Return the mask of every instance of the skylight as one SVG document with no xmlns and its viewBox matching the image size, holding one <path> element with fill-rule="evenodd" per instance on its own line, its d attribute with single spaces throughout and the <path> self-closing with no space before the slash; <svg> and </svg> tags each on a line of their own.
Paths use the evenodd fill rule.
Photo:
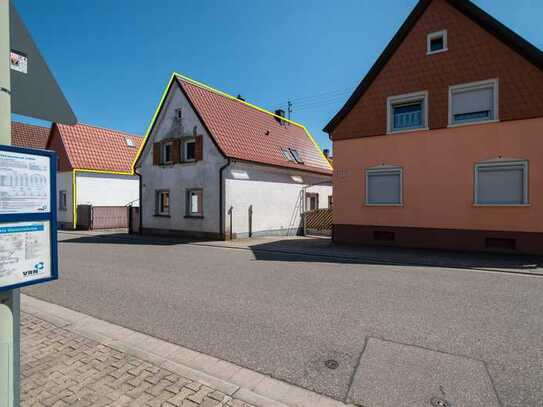
<svg viewBox="0 0 543 407">
<path fill-rule="evenodd" d="M 302 163 L 304 162 L 299 153 L 296 149 L 289 148 L 289 150 L 295 161 L 300 164 L 304 164 Z"/>
</svg>

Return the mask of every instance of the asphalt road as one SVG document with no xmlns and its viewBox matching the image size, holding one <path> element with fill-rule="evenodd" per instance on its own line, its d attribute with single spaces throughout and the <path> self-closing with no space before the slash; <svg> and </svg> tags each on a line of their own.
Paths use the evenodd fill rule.
<svg viewBox="0 0 543 407">
<path fill-rule="evenodd" d="M 221 248 L 187 244 L 160 244 L 87 238 L 60 234 L 61 280 L 25 289 L 26 294 L 74 309 L 238 364 L 343 400 L 348 397 L 369 406 L 386 404 L 397 388 L 390 381 L 421 378 L 431 365 L 437 369 L 433 374 L 450 387 L 449 397 L 464 397 L 473 388 L 496 391 L 501 406 L 543 406 L 543 277 L 459 269 L 359 264 L 292 254 Z M 492 405 L 475 394 L 472 401 L 457 402 L 453 405 Z M 324 362 L 331 359 L 340 362 L 336 369 L 326 369 Z M 405 375 L 391 374 L 398 364 L 407 369 Z M 457 375 L 450 381 L 447 374 Z M 403 391 L 417 393 L 407 387 Z"/>
</svg>

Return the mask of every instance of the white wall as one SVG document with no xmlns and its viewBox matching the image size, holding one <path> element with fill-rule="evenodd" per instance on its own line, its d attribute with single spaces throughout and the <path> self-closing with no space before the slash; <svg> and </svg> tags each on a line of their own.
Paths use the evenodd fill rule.
<svg viewBox="0 0 543 407">
<path fill-rule="evenodd" d="M 141 157 L 141 167 L 138 171 L 142 174 L 142 227 L 148 229 L 193 232 L 199 232 L 220 234 L 219 174 L 221 166 L 225 164 L 226 160 L 219 151 L 210 137 L 178 85 L 174 84 L 161 111 Z M 192 136 L 195 125 L 198 135 L 203 135 L 203 160 L 198 162 L 159 166 L 153 164 L 153 143 L 168 138 L 181 138 L 185 136 Z M 203 219 L 186 218 L 186 189 L 201 188 L 203 192 Z M 156 190 L 169 190 L 170 198 L 170 217 L 156 216 L 155 211 Z M 182 126 L 175 125 L 175 108 L 182 108 L 183 115 Z"/>
<path fill-rule="evenodd" d="M 95 206 L 125 206 L 131 203 L 134 207 L 139 205 L 139 180 L 137 176 L 76 172 L 77 204 L 82 205 L 89 204 Z"/>
<path fill-rule="evenodd" d="M 57 222 L 71 226 L 73 223 L 72 198 L 72 171 L 66 172 L 57 172 L 57 208 L 59 208 L 59 191 L 66 191 L 67 199 L 67 205 L 66 210 L 57 210 Z"/>
<path fill-rule="evenodd" d="M 230 228 L 230 215 L 232 219 L 232 233 L 242 238 L 249 234 L 249 208 L 252 204 L 252 231 L 254 235 L 265 234 L 284 234 L 293 235 L 297 233 L 301 221 L 302 201 L 303 188 L 308 185 L 324 182 L 330 183 L 326 185 L 309 187 L 308 191 L 319 193 L 319 208 L 326 208 L 328 204 L 328 195 L 332 195 L 331 177 L 262 165 L 236 162 L 225 171 L 226 194 L 225 199 L 225 229 L 228 236 Z M 292 177 L 300 177 L 302 182 L 295 181 Z M 232 216 L 228 213 L 232 207 Z"/>
</svg>

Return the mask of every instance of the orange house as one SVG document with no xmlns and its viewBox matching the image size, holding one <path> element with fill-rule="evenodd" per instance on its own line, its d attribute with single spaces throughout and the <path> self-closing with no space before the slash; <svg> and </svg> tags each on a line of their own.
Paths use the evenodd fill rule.
<svg viewBox="0 0 543 407">
<path fill-rule="evenodd" d="M 334 154 L 334 241 L 339 242 L 466 250 L 507 251 L 517 253 L 543 254 L 543 53 L 468 0 L 420 0 L 407 19 L 346 103 L 325 128 L 333 142 Z"/>
</svg>

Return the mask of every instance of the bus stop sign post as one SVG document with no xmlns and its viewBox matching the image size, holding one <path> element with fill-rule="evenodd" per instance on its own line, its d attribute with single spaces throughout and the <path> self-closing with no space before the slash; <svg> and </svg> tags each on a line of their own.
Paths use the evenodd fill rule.
<svg viewBox="0 0 543 407">
<path fill-rule="evenodd" d="M 0 170 L 5 171 L 0 177 L 2 190 L 0 194 L 0 246 L 5 248 L 8 243 L 13 245 L 12 250 L 6 253 L 0 252 L 0 407 L 20 407 L 20 286 L 40 283 L 57 278 L 56 191 L 55 184 L 56 157 L 54 153 L 7 147 L 11 144 L 11 112 L 59 123 L 76 124 L 76 118 L 20 17 L 9 0 L 0 0 L 0 157 Z M 29 195 L 23 201 L 23 207 L 10 198 L 10 187 L 18 169 L 10 168 L 16 163 L 27 162 L 28 166 L 22 175 Z M 34 190 L 49 191 L 48 207 L 41 204 L 36 207 L 32 194 Z M 20 253 L 21 244 L 32 244 L 30 259 Z M 38 162 L 37 166 L 29 166 L 31 161 Z"/>
</svg>

